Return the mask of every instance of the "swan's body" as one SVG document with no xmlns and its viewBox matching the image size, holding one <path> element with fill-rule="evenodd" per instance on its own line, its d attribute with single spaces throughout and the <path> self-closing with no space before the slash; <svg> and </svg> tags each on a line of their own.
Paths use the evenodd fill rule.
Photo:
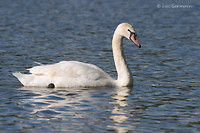
<svg viewBox="0 0 200 133">
<path fill-rule="evenodd" d="M 25 86 L 36 86 L 45 87 L 52 83 L 57 87 L 86 87 L 109 86 L 129 86 L 133 85 L 133 80 L 131 72 L 128 67 L 125 58 L 124 58 L 122 42 L 124 37 L 128 38 L 129 39 L 135 43 L 139 48 L 140 46 L 139 42 L 136 39 L 136 35 L 134 30 L 132 26 L 127 23 L 123 23 L 119 25 L 118 25 L 113 36 L 112 44 L 114 60 L 118 75 L 118 79 L 117 80 L 113 79 L 106 73 L 100 68 L 94 65 L 80 62 L 76 61 L 62 61 L 58 63 L 49 65 L 43 65 L 34 67 L 30 69 L 27 70 L 29 70 L 31 74 L 29 74 L 13 73 L 13 75 L 17 77 L 21 83 Z"/>
<path fill-rule="evenodd" d="M 45 65 L 33 67 L 34 68 L 29 69 L 32 74 L 28 74 L 14 73 L 14 74 L 20 81 L 24 86 L 48 86 L 48 84 L 53 83 L 57 87 L 75 87 L 82 86 L 86 87 L 105 86 L 113 86 L 114 84 L 113 79 L 106 73 L 101 69 L 94 65 L 90 64 L 88 64 L 76 61 L 63 61 L 58 63 L 50 65 Z"/>
</svg>

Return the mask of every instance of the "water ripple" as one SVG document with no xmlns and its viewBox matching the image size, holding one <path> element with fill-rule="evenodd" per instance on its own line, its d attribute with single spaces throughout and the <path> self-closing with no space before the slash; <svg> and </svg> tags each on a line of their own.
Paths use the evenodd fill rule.
<svg viewBox="0 0 200 133">
<path fill-rule="evenodd" d="M 158 4 L 174 4 L 169 1 L 162 2 L 158 0 L 146 2 L 145 4 L 140 1 L 124 1 L 120 0 L 116 1 L 81 1 L 75 0 L 63 1 L 37 1 L 31 0 L 27 1 L 23 0 L 19 1 L 2 0 L 0 7 L 0 85 L 0 132 L 101 132 L 196 132 L 200 132 L 200 108 L 199 104 L 200 98 L 200 71 L 199 50 L 200 28 L 199 24 L 200 18 L 197 0 L 190 2 L 184 0 L 179 3 L 176 0 L 175 4 L 192 4 L 193 8 L 185 9 L 184 8 L 170 9 L 156 8 Z M 53 89 L 32 87 L 22 87 L 18 81 L 12 76 L 12 72 L 19 71 L 23 73 L 27 73 L 26 69 L 36 65 L 35 61 L 44 64 L 49 64 L 58 62 L 64 60 L 76 60 L 91 63 L 100 67 L 115 78 L 117 77 L 112 55 L 111 42 L 113 32 L 117 25 L 122 22 L 128 22 L 134 25 L 135 29 L 138 34 L 138 39 L 143 47 L 140 49 L 136 48 L 130 41 L 124 39 L 124 44 L 125 54 L 130 68 L 133 73 L 134 81 L 134 88 L 57 88 Z"/>
</svg>

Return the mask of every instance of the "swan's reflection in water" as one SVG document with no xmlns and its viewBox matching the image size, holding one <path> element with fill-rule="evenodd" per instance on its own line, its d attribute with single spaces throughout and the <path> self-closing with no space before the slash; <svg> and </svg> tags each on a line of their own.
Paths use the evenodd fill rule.
<svg viewBox="0 0 200 133">
<path fill-rule="evenodd" d="M 43 119 L 45 120 L 48 116 L 49 114 L 49 119 L 54 119 L 54 118 L 58 119 L 58 118 L 62 119 L 64 117 L 62 116 L 67 116 L 77 118 L 81 118 L 85 117 L 85 115 L 80 113 L 78 113 L 75 111 L 85 110 L 89 108 L 85 105 L 81 106 L 83 100 L 88 101 L 92 101 L 90 94 L 92 90 L 89 91 L 84 88 L 59 88 L 51 89 L 47 88 L 27 87 L 23 87 L 18 90 L 23 90 L 24 93 L 30 97 L 26 97 L 22 102 L 25 104 L 28 104 L 32 106 L 31 111 L 30 109 L 31 114 L 38 114 L 38 119 Z"/>
<path fill-rule="evenodd" d="M 79 129 L 82 130 L 83 126 L 87 127 L 89 125 L 95 126 L 95 124 L 105 128 L 107 125 L 107 129 L 113 129 L 120 133 L 127 132 L 131 131 L 132 126 L 123 125 L 123 123 L 126 123 L 129 118 L 129 112 L 125 109 L 129 106 L 127 101 L 131 88 L 124 87 L 116 88 L 55 88 L 53 89 L 43 88 L 27 87 L 23 87 L 18 89 L 23 93 L 24 97 L 21 102 L 26 106 L 28 103 L 29 112 L 37 116 L 36 120 L 53 120 L 55 119 L 63 121 L 58 126 L 63 129 L 68 129 L 65 122 L 71 121 L 70 126 L 75 129 L 81 128 Z M 108 110 L 112 110 L 109 114 Z M 77 127 L 78 124 L 81 127 Z"/>
<path fill-rule="evenodd" d="M 129 117 L 128 116 L 128 112 L 123 109 L 127 107 L 125 106 L 128 106 L 128 102 L 126 101 L 128 97 L 130 94 L 130 92 L 131 88 L 127 87 L 118 87 L 116 93 L 116 95 L 112 97 L 116 100 L 113 102 L 109 104 L 113 104 L 114 106 L 112 113 L 113 114 L 109 117 L 112 119 L 116 122 L 115 125 L 114 125 L 110 127 L 115 128 L 118 133 L 126 133 L 130 131 L 131 131 L 130 127 L 122 126 L 119 125 L 122 124 L 126 122 L 127 122 L 127 121 Z M 133 128 L 132 126 L 131 128 Z"/>
</svg>

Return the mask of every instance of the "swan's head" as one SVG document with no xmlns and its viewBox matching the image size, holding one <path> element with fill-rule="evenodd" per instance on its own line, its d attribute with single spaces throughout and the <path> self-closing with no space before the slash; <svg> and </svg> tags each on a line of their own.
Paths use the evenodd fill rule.
<svg viewBox="0 0 200 133">
<path fill-rule="evenodd" d="M 126 23 L 123 23 L 119 24 L 116 30 L 118 34 L 122 35 L 121 36 L 126 38 L 130 40 L 137 46 L 140 48 L 141 46 L 137 39 L 137 35 L 134 29 L 130 24 Z"/>
</svg>

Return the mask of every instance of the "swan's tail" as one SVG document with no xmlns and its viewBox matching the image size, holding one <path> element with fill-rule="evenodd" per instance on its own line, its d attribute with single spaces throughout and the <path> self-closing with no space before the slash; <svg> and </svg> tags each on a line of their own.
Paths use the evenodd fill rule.
<svg viewBox="0 0 200 133">
<path fill-rule="evenodd" d="M 15 76 L 24 86 L 27 86 L 28 81 L 30 81 L 34 78 L 30 75 L 28 74 L 23 74 L 19 72 L 14 72 L 16 73 L 12 73 L 14 77 Z"/>
</svg>

